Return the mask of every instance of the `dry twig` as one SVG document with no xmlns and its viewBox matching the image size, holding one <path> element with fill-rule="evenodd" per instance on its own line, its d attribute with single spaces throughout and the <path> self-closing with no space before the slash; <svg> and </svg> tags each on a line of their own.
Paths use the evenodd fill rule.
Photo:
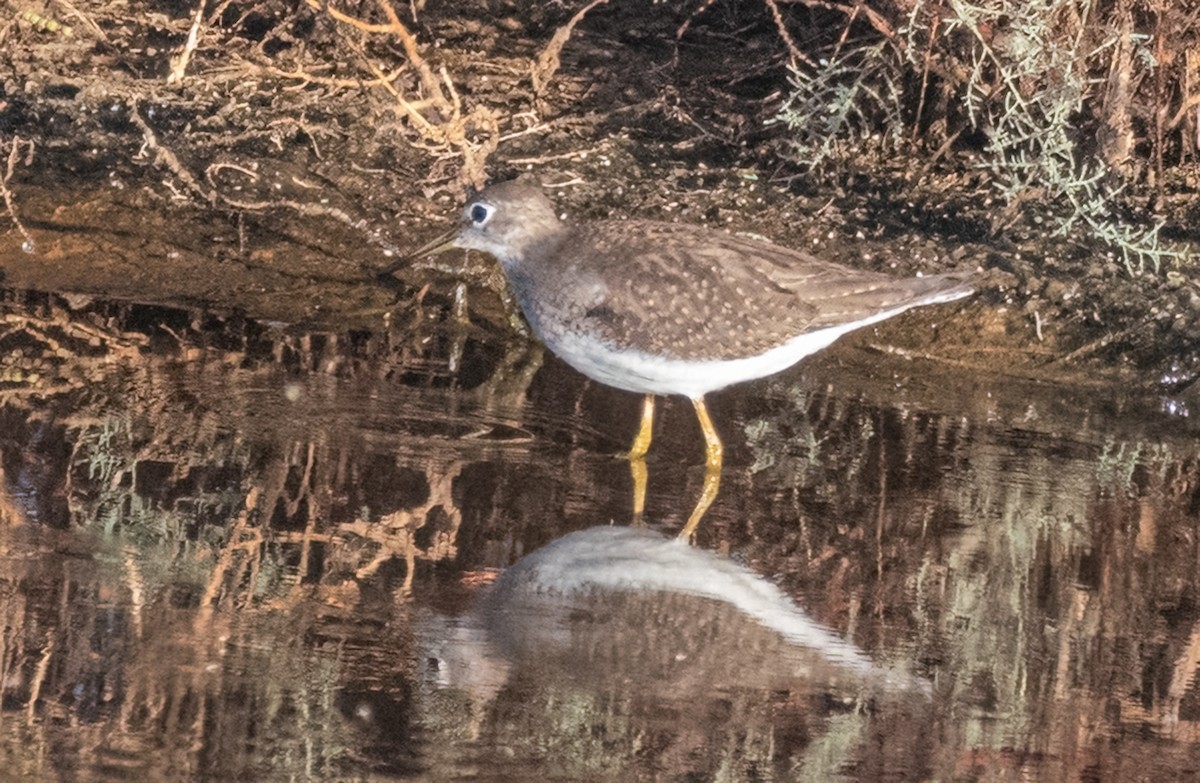
<svg viewBox="0 0 1200 783">
<path fill-rule="evenodd" d="M 184 77 L 188 63 L 198 44 L 200 28 L 203 22 L 205 6 L 208 0 L 199 0 L 195 14 L 184 45 L 177 56 L 172 59 L 171 69 L 167 81 L 168 85 L 180 84 Z"/>
<path fill-rule="evenodd" d="M 686 33 L 694 19 L 708 10 L 711 6 L 715 4 L 716 0 L 704 0 L 701 6 L 692 12 L 676 30 L 676 37 L 674 54 L 673 59 L 673 65 L 678 67 L 679 59 L 679 42 Z"/>
<path fill-rule="evenodd" d="M 415 145 L 432 153 L 446 152 L 464 157 L 460 180 L 480 187 L 485 180 L 484 169 L 487 159 L 499 143 L 499 122 L 496 113 L 487 107 L 477 107 L 468 113 L 463 113 L 461 101 L 445 69 L 435 71 L 421 55 L 415 36 L 400 19 L 387 0 L 379 0 L 379 8 L 387 19 L 387 24 L 376 24 L 362 21 L 330 7 L 322 0 L 304 0 L 310 7 L 326 12 L 335 20 L 367 33 L 393 35 L 399 39 L 410 65 L 414 70 L 425 97 L 420 101 L 410 101 L 402 92 L 394 75 L 386 75 L 360 47 L 355 46 L 366 69 L 374 75 L 377 84 L 387 90 L 395 99 L 401 115 L 408 120 L 427 146 Z M 426 109 L 433 109 L 437 116 L 431 119 L 422 112 Z"/>
<path fill-rule="evenodd" d="M 27 253 L 36 253 L 36 242 L 20 220 L 15 199 L 9 187 L 9 183 L 14 175 L 17 165 L 20 160 L 20 148 L 22 141 L 19 136 L 14 136 L 10 146 L 10 150 L 4 175 L 0 180 L 0 194 L 3 198 L 10 220 L 24 239 L 22 247 Z M 26 166 L 32 159 L 35 144 L 30 140 L 26 157 Z"/>
<path fill-rule="evenodd" d="M 856 2 L 852 4 L 833 2 L 826 0 L 783 0 L 790 3 L 794 2 L 810 7 L 837 11 L 849 16 L 860 14 L 864 15 L 875 30 L 888 39 L 896 39 L 895 29 L 881 14 L 862 2 Z M 897 41 L 898 45 L 903 45 L 903 41 Z"/>
<path fill-rule="evenodd" d="M 56 0 L 56 5 L 61 6 L 67 13 L 67 15 L 79 20 L 96 39 L 104 42 L 108 42 L 108 37 L 96 21 L 90 16 L 82 12 L 71 3 L 70 0 Z"/>
<path fill-rule="evenodd" d="M 763 0 L 770 11 L 780 36 L 786 45 L 793 60 L 804 63 L 809 66 L 815 68 L 816 64 L 811 59 L 801 52 L 787 29 L 778 6 L 774 0 Z"/>
<path fill-rule="evenodd" d="M 535 97 L 541 97 L 561 64 L 560 58 L 561 50 L 572 34 L 576 26 L 588 12 L 600 5 L 607 3 L 607 0 L 594 0 L 579 11 L 564 25 L 558 29 L 536 59 L 531 69 L 531 77 Z"/>
<path fill-rule="evenodd" d="M 135 103 L 132 108 L 130 115 L 135 124 L 142 130 L 144 141 L 144 149 L 154 150 L 154 164 L 164 166 L 173 173 L 195 194 L 212 204 L 215 199 L 215 193 L 205 190 L 190 172 L 170 149 L 161 145 L 154 131 L 142 118 L 140 114 L 140 107 Z"/>
</svg>

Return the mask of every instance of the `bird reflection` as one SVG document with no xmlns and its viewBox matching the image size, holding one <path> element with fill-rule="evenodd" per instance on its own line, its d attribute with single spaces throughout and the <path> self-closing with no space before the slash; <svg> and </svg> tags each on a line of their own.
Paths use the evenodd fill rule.
<svg viewBox="0 0 1200 783">
<path fill-rule="evenodd" d="M 513 677 L 572 688 L 626 688 L 642 697 L 653 693 L 673 701 L 716 690 L 780 689 L 853 699 L 864 693 L 929 693 L 929 682 L 899 668 L 882 666 L 801 611 L 782 590 L 738 563 L 642 528 L 598 527 L 566 535 L 518 561 L 497 580 L 471 617 L 437 622 L 426 630 L 440 685 L 476 691 L 473 702 L 487 701 Z"/>
</svg>

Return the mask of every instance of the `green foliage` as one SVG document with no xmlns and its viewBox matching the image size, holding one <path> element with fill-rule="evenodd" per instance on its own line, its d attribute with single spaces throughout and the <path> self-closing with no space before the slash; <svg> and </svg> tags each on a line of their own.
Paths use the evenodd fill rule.
<svg viewBox="0 0 1200 783">
<path fill-rule="evenodd" d="M 845 49 L 829 60 L 822 60 L 821 69 L 813 73 L 793 68 L 790 82 L 793 90 L 780 111 L 779 118 L 789 129 L 792 155 L 800 163 L 812 169 L 842 158 L 858 149 L 864 141 L 873 138 L 882 131 L 884 140 L 898 141 L 903 131 L 902 88 L 897 82 L 902 64 L 896 59 L 890 46 L 883 42 L 870 46 Z"/>
</svg>

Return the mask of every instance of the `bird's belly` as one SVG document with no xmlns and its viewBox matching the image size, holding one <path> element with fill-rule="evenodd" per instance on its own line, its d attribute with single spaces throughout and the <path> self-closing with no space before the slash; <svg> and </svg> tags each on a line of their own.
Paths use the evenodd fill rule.
<svg viewBox="0 0 1200 783">
<path fill-rule="evenodd" d="M 761 354 L 738 358 L 684 359 L 643 352 L 632 348 L 622 348 L 578 334 L 568 334 L 546 344 L 553 352 L 581 373 L 605 385 L 643 394 L 680 394 L 695 398 L 730 385 L 771 375 L 786 369 L 803 358 L 828 346 L 843 334 L 859 325 L 855 324 L 805 333 Z"/>
</svg>

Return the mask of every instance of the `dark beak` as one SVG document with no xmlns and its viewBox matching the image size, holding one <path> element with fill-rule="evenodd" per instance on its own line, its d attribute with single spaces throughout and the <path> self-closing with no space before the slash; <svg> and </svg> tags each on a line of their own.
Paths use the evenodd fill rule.
<svg viewBox="0 0 1200 783">
<path fill-rule="evenodd" d="M 454 247 L 454 242 L 460 230 L 455 228 L 437 237 L 416 250 L 404 256 L 376 273 L 378 278 L 385 278 L 390 276 L 397 270 L 411 263 L 418 258 L 441 253 Z"/>
</svg>

